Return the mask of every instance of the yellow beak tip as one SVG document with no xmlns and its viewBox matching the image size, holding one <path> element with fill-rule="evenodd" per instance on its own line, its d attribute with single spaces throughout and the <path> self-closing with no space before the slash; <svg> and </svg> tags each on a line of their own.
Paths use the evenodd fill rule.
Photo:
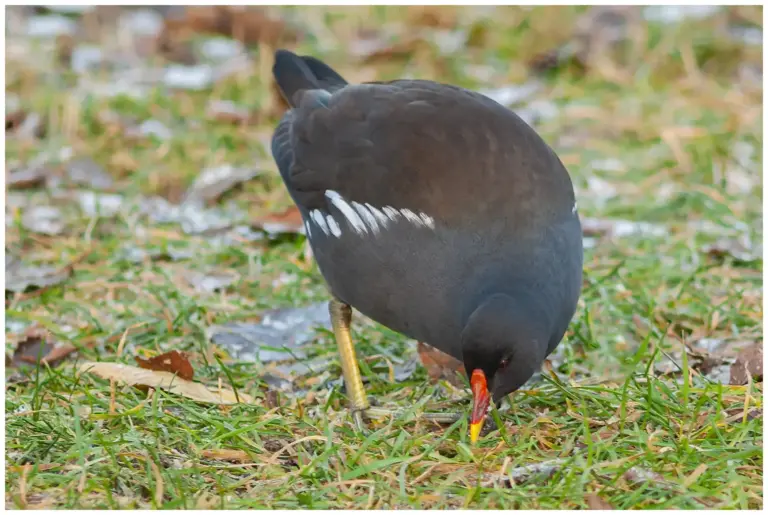
<svg viewBox="0 0 768 515">
<path fill-rule="evenodd" d="M 470 440 L 472 444 L 475 444 L 478 440 L 483 423 L 482 421 L 470 424 Z"/>
</svg>

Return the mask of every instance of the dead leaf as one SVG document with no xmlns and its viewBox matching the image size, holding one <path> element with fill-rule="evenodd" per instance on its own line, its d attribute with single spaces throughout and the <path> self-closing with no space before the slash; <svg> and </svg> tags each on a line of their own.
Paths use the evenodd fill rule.
<svg viewBox="0 0 768 515">
<path fill-rule="evenodd" d="M 265 392 L 265 404 L 269 409 L 273 409 L 280 406 L 279 397 L 279 392 L 275 390 L 270 389 Z"/>
<path fill-rule="evenodd" d="M 65 226 L 62 213 L 59 208 L 52 206 L 45 206 L 37 205 L 26 209 L 22 215 L 21 219 L 21 223 L 24 228 L 35 233 L 53 236 L 61 234 L 64 230 Z"/>
<path fill-rule="evenodd" d="M 77 350 L 73 345 L 66 343 L 59 343 L 52 341 L 50 332 L 38 326 L 33 326 L 26 331 L 24 339 L 18 343 L 13 356 L 9 363 L 7 360 L 7 366 L 20 368 L 26 365 L 46 364 L 52 367 L 56 366 L 67 356 Z"/>
<path fill-rule="evenodd" d="M 651 483 L 667 488 L 678 489 L 679 486 L 666 480 L 658 473 L 638 467 L 632 467 L 623 474 L 623 478 L 630 483 L 634 484 Z"/>
<path fill-rule="evenodd" d="M 234 358 L 243 361 L 258 362 L 262 363 L 303 359 L 307 354 L 300 348 L 314 340 L 317 327 L 330 329 L 330 318 L 326 302 L 319 302 L 306 306 L 273 310 L 264 314 L 261 323 L 256 324 L 252 323 L 236 322 L 210 327 L 207 332 L 209 340 Z"/>
<path fill-rule="evenodd" d="M 429 376 L 432 381 L 437 381 L 441 379 L 445 379 L 455 386 L 460 387 L 464 385 L 464 381 L 462 378 L 465 374 L 464 366 L 462 362 L 451 356 L 425 343 L 418 342 L 417 349 L 421 362 L 427 370 Z"/>
<path fill-rule="evenodd" d="M 703 251 L 713 258 L 722 259 L 727 256 L 731 256 L 737 262 L 747 263 L 757 261 L 762 259 L 761 249 L 754 246 L 747 235 L 737 239 L 729 238 L 721 239 L 714 243 L 703 248 Z"/>
<path fill-rule="evenodd" d="M 668 231 L 664 226 L 643 222 L 638 222 L 626 220 L 609 220 L 590 218 L 584 218 L 581 220 L 583 236 L 602 236 L 619 238 L 633 236 L 654 236 L 659 237 L 667 235 Z"/>
<path fill-rule="evenodd" d="M 690 488 L 690 486 L 694 484 L 699 477 L 708 469 L 708 465 L 702 463 L 697 466 L 694 470 L 683 482 L 683 486 L 686 488 Z"/>
<path fill-rule="evenodd" d="M 48 332 L 37 327 L 33 327 L 28 330 L 25 339 L 19 342 L 11 360 L 8 365 L 12 367 L 17 367 L 37 363 L 53 349 L 54 345 L 47 341 Z"/>
<path fill-rule="evenodd" d="M 113 183 L 113 179 L 102 166 L 89 158 L 80 158 L 69 162 L 66 169 L 69 180 L 74 183 L 87 186 L 96 189 L 108 189 L 112 187 Z"/>
<path fill-rule="evenodd" d="M 205 209 L 197 202 L 189 202 L 179 205 L 171 203 L 161 197 L 151 197 L 140 200 L 140 208 L 143 213 L 147 214 L 151 222 L 160 224 L 167 223 L 179 223 L 186 234 L 201 234 L 218 232 L 230 228 L 246 216 L 236 208 L 218 209 Z"/>
<path fill-rule="evenodd" d="M 427 47 L 428 43 L 421 37 L 414 34 L 402 35 L 377 33 L 352 41 L 348 46 L 347 51 L 362 64 L 370 65 L 379 63 L 406 60 L 416 53 L 421 48 Z"/>
<path fill-rule="evenodd" d="M 436 5 L 417 6 L 407 6 L 407 23 L 410 25 L 446 29 L 452 29 L 457 26 L 459 19 L 459 9 Z"/>
<path fill-rule="evenodd" d="M 305 234 L 305 229 L 300 211 L 295 205 L 291 205 L 286 210 L 266 216 L 256 220 L 253 225 L 260 228 L 271 236 L 275 236 L 281 234 Z"/>
<path fill-rule="evenodd" d="M 12 134 L 18 138 L 26 139 L 43 138 L 45 135 L 46 129 L 44 117 L 35 112 L 30 112 L 20 108 L 15 110 L 6 112 L 6 134 Z"/>
<path fill-rule="evenodd" d="M 6 254 L 6 265 L 5 290 L 13 292 L 24 292 L 33 289 L 44 288 L 62 283 L 71 276 L 73 271 L 71 266 L 59 267 L 30 265 L 26 265 L 19 259 Z"/>
<path fill-rule="evenodd" d="M 152 470 L 155 481 L 155 488 L 154 497 L 155 507 L 160 508 L 162 504 L 164 492 L 164 484 L 160 470 L 156 463 L 152 460 L 148 459 L 150 466 Z"/>
<path fill-rule="evenodd" d="M 148 370 L 118 363 L 98 362 L 86 362 L 79 366 L 78 375 L 87 372 L 105 379 L 118 381 L 130 385 L 164 389 L 172 393 L 192 400 L 197 402 L 224 405 L 228 405 L 240 403 L 247 404 L 255 404 L 254 399 L 250 396 L 241 392 L 234 393 L 231 389 L 207 387 L 201 383 L 184 380 L 174 374 L 168 372 Z"/>
<path fill-rule="evenodd" d="M 229 286 L 237 281 L 240 277 L 238 273 L 230 270 L 224 271 L 203 273 L 195 271 L 189 271 L 184 273 L 184 279 L 199 292 L 212 292 L 224 290 Z"/>
<path fill-rule="evenodd" d="M 201 456 L 208 459 L 214 459 L 218 460 L 243 463 L 252 461 L 252 460 L 248 453 L 242 450 L 226 449 L 214 449 L 212 450 L 206 450 L 202 451 Z"/>
<path fill-rule="evenodd" d="M 11 110 L 9 107 L 6 112 L 5 122 L 6 124 L 6 132 L 12 132 L 18 128 L 27 116 L 28 114 L 26 110 L 20 108 Z"/>
<path fill-rule="evenodd" d="M 183 379 L 190 381 L 193 379 L 194 371 L 192 366 L 189 361 L 187 354 L 176 350 L 173 350 L 149 359 L 144 359 L 137 356 L 134 358 L 140 367 L 145 369 L 157 371 L 163 371 L 176 374 Z"/>
<path fill-rule="evenodd" d="M 731 365 L 730 374 L 730 385 L 744 385 L 748 383 L 748 376 L 752 377 L 753 381 L 762 382 L 763 370 L 763 353 L 762 342 L 753 344 L 753 345 L 741 351 L 737 357 L 736 362 Z"/>
<path fill-rule="evenodd" d="M 297 35 L 296 31 L 281 20 L 269 15 L 264 8 L 249 6 L 186 6 L 180 15 L 167 17 L 162 35 L 164 39 L 179 40 L 187 40 L 196 33 L 213 33 L 231 37 L 240 41 L 245 44 L 263 43 L 274 49 L 277 44 L 295 41 Z"/>
<path fill-rule="evenodd" d="M 10 189 L 22 189 L 33 188 L 41 186 L 46 182 L 46 180 L 52 173 L 51 169 L 44 165 L 34 165 L 14 170 L 10 172 L 7 178 L 7 187 Z"/>
<path fill-rule="evenodd" d="M 257 121 L 257 116 L 245 107 L 239 106 L 230 101 L 214 100 L 208 103 L 207 114 L 209 118 L 220 122 L 233 124 L 237 125 L 244 124 Z"/>
<path fill-rule="evenodd" d="M 224 165 L 203 170 L 186 193 L 183 203 L 206 202 L 214 201 L 233 187 L 241 183 L 249 180 L 258 175 L 258 171 L 252 168 L 240 168 L 229 165 Z"/>
<path fill-rule="evenodd" d="M 585 496 L 585 500 L 589 509 L 594 510 L 613 510 L 614 508 L 611 504 L 606 501 L 596 493 L 590 493 Z"/>
<path fill-rule="evenodd" d="M 595 6 L 588 9 L 576 22 L 574 26 L 574 32 L 568 40 L 559 47 L 536 55 L 529 64 L 535 71 L 542 72 L 563 66 L 572 65 L 576 71 L 583 71 L 589 66 L 594 67 L 602 64 L 601 59 L 621 42 L 631 37 L 640 20 L 640 9 L 635 6 Z"/>
<path fill-rule="evenodd" d="M 136 126 L 125 127 L 124 134 L 126 138 L 138 140 L 149 139 L 153 138 L 160 141 L 164 141 L 172 139 L 173 135 L 172 131 L 163 123 L 158 120 L 153 119 L 149 119 Z"/>
<path fill-rule="evenodd" d="M 122 195 L 114 194 L 99 194 L 89 190 L 81 191 L 76 194 L 81 211 L 87 216 L 92 217 L 99 215 L 106 217 L 114 216 L 121 208 L 123 201 Z"/>
<path fill-rule="evenodd" d="M 509 487 L 529 482 L 533 480 L 540 481 L 545 481 L 551 477 L 561 469 L 566 460 L 558 458 L 552 460 L 516 467 L 508 470 L 506 474 L 505 486 Z M 498 473 L 494 473 L 491 478 L 493 482 L 488 484 L 495 484 L 499 477 Z"/>
</svg>

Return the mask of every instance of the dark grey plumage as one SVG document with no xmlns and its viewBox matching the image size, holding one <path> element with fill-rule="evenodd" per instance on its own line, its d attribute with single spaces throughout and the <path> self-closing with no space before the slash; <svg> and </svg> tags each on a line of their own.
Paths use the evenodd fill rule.
<svg viewBox="0 0 768 515">
<path fill-rule="evenodd" d="M 314 59 L 278 50 L 274 70 L 276 80 L 292 109 L 285 114 L 273 135 L 272 152 L 286 186 L 303 215 L 317 263 L 333 294 L 365 315 L 401 333 L 427 343 L 465 362 L 466 369 L 483 368 L 496 399 L 522 386 L 560 342 L 575 311 L 582 280 L 582 238 L 572 185 L 565 167 L 546 143 L 517 115 L 492 100 L 462 88 L 414 79 L 351 86 L 328 66 Z M 338 230 L 324 229 L 319 219 L 338 222 Z"/>
</svg>

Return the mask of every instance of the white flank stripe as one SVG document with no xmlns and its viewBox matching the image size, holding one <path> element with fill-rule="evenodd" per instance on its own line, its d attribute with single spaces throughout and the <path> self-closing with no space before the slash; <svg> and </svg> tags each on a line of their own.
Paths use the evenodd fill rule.
<svg viewBox="0 0 768 515">
<path fill-rule="evenodd" d="M 323 213 L 318 210 L 314 210 L 309 214 L 315 222 L 326 235 L 330 234 L 329 228 L 324 217 Z"/>
<path fill-rule="evenodd" d="M 430 228 L 430 229 L 434 229 L 434 219 L 428 215 L 424 213 L 419 213 L 419 215 L 424 225 Z"/>
<path fill-rule="evenodd" d="M 311 225 L 309 221 L 305 221 L 305 226 L 306 236 L 309 238 L 311 238 Z"/>
<path fill-rule="evenodd" d="M 384 228 L 386 228 L 390 220 L 382 211 L 374 207 L 371 204 L 367 203 L 365 205 L 368 209 L 375 217 Z"/>
<path fill-rule="evenodd" d="M 340 227 L 334 218 L 329 214 L 326 218 L 328 226 L 330 230 L 330 231 L 334 236 L 339 237 L 341 236 L 341 231 Z"/>
<path fill-rule="evenodd" d="M 385 206 L 384 208 L 383 206 L 383 211 L 392 221 L 396 221 L 398 216 L 401 214 L 394 208 L 390 206 Z"/>
<path fill-rule="evenodd" d="M 375 234 L 379 232 L 379 229 L 377 220 L 371 212 L 364 206 L 356 202 L 352 202 L 352 206 L 360 215 Z"/>
<path fill-rule="evenodd" d="M 422 224 L 422 222 L 421 218 L 410 210 L 408 209 L 401 209 L 401 212 L 405 218 L 413 223 L 420 225 Z"/>
<path fill-rule="evenodd" d="M 577 211 L 577 203 L 575 202 L 572 208 L 572 214 L 575 214 Z"/>
<path fill-rule="evenodd" d="M 358 214 L 355 211 L 341 196 L 338 192 L 331 190 L 326 190 L 325 195 L 328 200 L 343 214 L 355 231 L 361 234 L 368 232 L 365 224 Z"/>
</svg>

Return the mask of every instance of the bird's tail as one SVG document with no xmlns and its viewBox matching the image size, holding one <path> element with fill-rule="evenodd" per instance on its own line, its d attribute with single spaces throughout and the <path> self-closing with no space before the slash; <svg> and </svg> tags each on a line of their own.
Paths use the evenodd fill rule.
<svg viewBox="0 0 768 515">
<path fill-rule="evenodd" d="M 299 56 L 287 50 L 280 50 L 275 51 L 275 60 L 273 68 L 273 75 L 282 94 L 286 100 L 291 106 L 295 106 L 298 100 L 297 93 L 306 90 L 320 89 L 331 92 L 347 85 L 347 81 L 326 64 L 312 57 L 306 56 Z"/>
</svg>

